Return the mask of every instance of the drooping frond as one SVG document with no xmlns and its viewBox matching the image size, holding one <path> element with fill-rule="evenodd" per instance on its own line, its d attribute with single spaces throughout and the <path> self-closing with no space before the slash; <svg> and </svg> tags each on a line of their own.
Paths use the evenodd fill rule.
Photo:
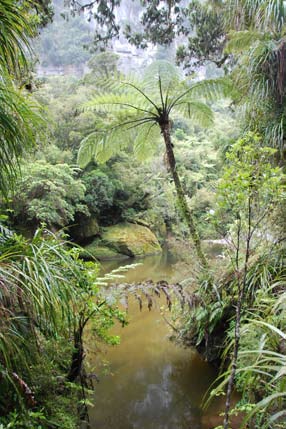
<svg viewBox="0 0 286 429">
<path fill-rule="evenodd" d="M 118 153 L 123 149 L 129 146 L 132 142 L 132 128 L 125 126 L 114 127 L 103 131 L 98 131 L 94 132 L 89 135 L 82 141 L 78 155 L 78 163 L 81 168 L 86 167 L 89 162 L 93 160 L 99 163 L 103 163 Z"/>
<path fill-rule="evenodd" d="M 153 123 L 149 123 L 142 125 L 139 129 L 136 137 L 134 143 L 134 153 L 137 159 L 142 161 L 148 158 L 154 154 L 158 148 L 158 145 L 161 139 L 160 129 L 154 121 Z"/>
<path fill-rule="evenodd" d="M 17 356 L 21 356 L 21 367 L 31 361 L 31 346 L 38 337 L 46 336 L 50 338 L 54 335 L 62 335 L 64 330 L 67 334 L 73 327 L 75 320 L 75 306 L 81 296 L 77 289 L 82 275 L 82 266 L 78 264 L 72 253 L 67 250 L 64 242 L 46 231 L 43 238 L 43 231 L 37 231 L 31 241 L 27 241 L 23 237 L 14 235 L 5 237 L 1 236 L 0 245 L 0 299 L 1 315 L 0 348 L 1 370 L 7 379 L 19 368 Z M 13 386 L 13 378 L 8 380 Z M 37 336 L 40 331 L 41 336 Z"/>
<path fill-rule="evenodd" d="M 77 159 L 78 164 L 81 168 L 85 168 L 92 160 L 94 160 L 97 148 L 100 143 L 104 137 L 103 133 L 97 132 L 93 132 L 81 141 L 81 143 L 78 154 Z"/>
</svg>

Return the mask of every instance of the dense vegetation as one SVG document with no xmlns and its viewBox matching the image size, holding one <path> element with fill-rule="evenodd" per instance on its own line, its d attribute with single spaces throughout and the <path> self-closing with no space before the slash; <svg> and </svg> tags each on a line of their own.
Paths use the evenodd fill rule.
<svg viewBox="0 0 286 429">
<path fill-rule="evenodd" d="M 107 332 L 116 319 L 125 324 L 125 316 L 118 308 L 116 299 L 121 289 L 110 300 L 99 276 L 98 258 L 143 255 L 176 237 L 181 246 L 191 239 L 197 264 L 192 263 L 192 278 L 181 291 L 185 305 L 173 306 L 172 317 L 178 341 L 196 346 L 207 359 L 221 366 L 221 375 L 216 386 L 207 396 L 225 395 L 224 429 L 230 429 L 232 415 L 240 413 L 244 420 L 241 426 L 256 429 L 285 429 L 285 354 L 286 350 L 285 279 L 285 93 L 286 73 L 285 26 L 286 9 L 283 0 L 234 0 L 210 2 L 191 1 L 187 8 L 184 2 L 134 2 L 128 17 L 115 13 L 121 1 L 94 1 L 83 7 L 77 2 L 70 2 L 69 14 L 65 8 L 66 26 L 62 26 L 59 15 L 62 6 L 56 1 L 53 27 L 42 29 L 53 17 L 50 1 L 20 2 L 13 0 L 2 0 L 0 6 L 0 142 L 1 229 L 0 234 L 0 428 L 77 428 L 80 420 L 87 418 L 88 389 L 92 387 L 85 372 L 83 335 L 88 322 L 97 341 L 118 342 Z M 183 64 L 186 74 L 169 60 L 169 49 L 157 50 L 157 60 L 139 73 L 130 75 L 121 72 L 119 58 L 112 50 L 92 53 L 81 46 L 92 44 L 85 20 L 77 14 L 78 8 L 88 10 L 95 27 L 95 39 L 91 50 L 108 45 L 114 37 L 125 37 L 130 43 L 145 49 L 150 43 L 167 46 L 180 35 L 177 62 Z M 36 51 L 42 52 L 42 66 L 79 66 L 82 77 L 68 76 L 33 77 L 31 43 L 41 28 L 43 34 Z M 207 257 L 201 241 L 212 239 L 223 243 L 222 264 Z M 234 388 L 241 394 L 240 402 L 233 408 L 230 399 Z M 125 243 L 115 235 L 137 233 L 141 235 Z M 52 44 L 55 29 L 61 33 L 58 49 Z M 104 24 L 104 31 L 99 32 L 97 24 Z"/>
</svg>

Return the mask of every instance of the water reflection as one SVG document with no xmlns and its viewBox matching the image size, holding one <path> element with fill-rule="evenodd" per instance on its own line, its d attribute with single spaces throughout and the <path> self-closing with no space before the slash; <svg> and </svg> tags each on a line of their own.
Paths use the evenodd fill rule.
<svg viewBox="0 0 286 429">
<path fill-rule="evenodd" d="M 117 268 L 121 266 L 129 265 L 135 263 L 140 265 L 134 269 L 129 270 L 125 275 L 125 280 L 130 283 L 135 282 L 145 281 L 151 278 L 153 281 L 166 280 L 170 282 L 174 280 L 175 276 L 179 280 L 179 274 L 176 269 L 176 265 L 178 261 L 176 257 L 172 255 L 172 253 L 165 250 L 162 254 L 150 256 L 144 258 L 130 258 L 119 261 L 114 260 L 112 261 L 106 261 L 102 263 L 102 272 L 103 274 Z"/>
<path fill-rule="evenodd" d="M 145 308 L 140 313 L 137 305 L 134 301 L 130 306 L 130 324 L 124 328 L 116 327 L 115 332 L 121 336 L 121 345 L 113 347 L 106 347 L 101 352 L 99 357 L 90 356 L 89 360 L 95 365 L 100 381 L 96 386 L 94 398 L 94 407 L 90 409 L 91 429 L 210 429 L 202 425 L 201 401 L 206 389 L 210 386 L 216 375 L 213 369 L 207 364 L 202 359 L 194 349 L 185 349 L 176 345 L 169 340 L 170 331 L 160 315 L 159 307 L 162 303 L 158 302 L 156 308 L 150 312 Z M 174 275 L 174 267 L 176 262 L 170 255 L 157 256 L 141 260 L 143 265 L 127 273 L 126 282 L 139 282 L 150 278 L 156 281 L 163 279 L 170 280 Z M 119 265 L 114 262 L 106 264 L 104 269 L 109 271 Z M 103 360 L 109 362 L 109 370 L 106 372 L 106 364 L 99 366 L 99 362 Z"/>
</svg>

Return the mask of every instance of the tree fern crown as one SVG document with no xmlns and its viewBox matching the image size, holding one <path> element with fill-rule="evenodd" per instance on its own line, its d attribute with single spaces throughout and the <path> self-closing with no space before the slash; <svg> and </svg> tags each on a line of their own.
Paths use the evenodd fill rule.
<svg viewBox="0 0 286 429">
<path fill-rule="evenodd" d="M 155 150 L 160 139 L 161 127 L 165 124 L 170 124 L 171 115 L 176 113 L 191 119 L 195 123 L 201 126 L 208 126 L 212 124 L 213 116 L 211 108 L 206 104 L 205 100 L 212 100 L 228 93 L 229 85 L 223 80 L 212 80 L 195 82 L 184 79 L 180 70 L 168 62 L 163 61 L 153 63 L 147 69 L 142 79 L 132 75 L 127 79 L 122 76 L 118 75 L 116 79 L 108 79 L 100 82 L 101 91 L 82 108 L 97 112 L 100 118 L 104 118 L 97 127 L 97 129 L 82 141 L 78 156 L 78 163 L 83 168 L 93 159 L 99 162 L 104 162 L 124 148 L 132 145 L 137 156 L 142 159 Z"/>
</svg>

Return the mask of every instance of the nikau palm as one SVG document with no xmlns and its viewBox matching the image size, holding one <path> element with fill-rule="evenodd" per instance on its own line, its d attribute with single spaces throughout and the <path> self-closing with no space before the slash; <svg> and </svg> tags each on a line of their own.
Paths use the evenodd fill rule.
<svg viewBox="0 0 286 429">
<path fill-rule="evenodd" d="M 210 126 L 213 121 L 213 113 L 209 106 L 200 100 L 206 97 L 212 98 L 225 90 L 226 86 L 225 82 L 216 80 L 191 83 L 181 78 L 179 70 L 170 64 L 165 62 L 151 64 L 141 82 L 133 78 L 125 81 L 120 79 L 104 82 L 104 92 L 94 97 L 85 107 L 104 115 L 104 123 L 94 132 L 88 136 L 82 141 L 78 157 L 79 166 L 84 167 L 94 158 L 97 162 L 104 162 L 125 147 L 133 144 L 135 154 L 144 158 L 146 154 L 156 148 L 156 143 L 163 137 L 165 146 L 167 163 L 175 185 L 179 205 L 183 219 L 187 223 L 195 248 L 199 260 L 202 267 L 207 268 L 207 262 L 201 247 L 200 237 L 197 231 L 193 216 L 188 205 L 177 169 L 171 136 L 172 121 L 171 114 L 176 113 L 192 119 L 194 123 L 204 126 Z"/>
</svg>

